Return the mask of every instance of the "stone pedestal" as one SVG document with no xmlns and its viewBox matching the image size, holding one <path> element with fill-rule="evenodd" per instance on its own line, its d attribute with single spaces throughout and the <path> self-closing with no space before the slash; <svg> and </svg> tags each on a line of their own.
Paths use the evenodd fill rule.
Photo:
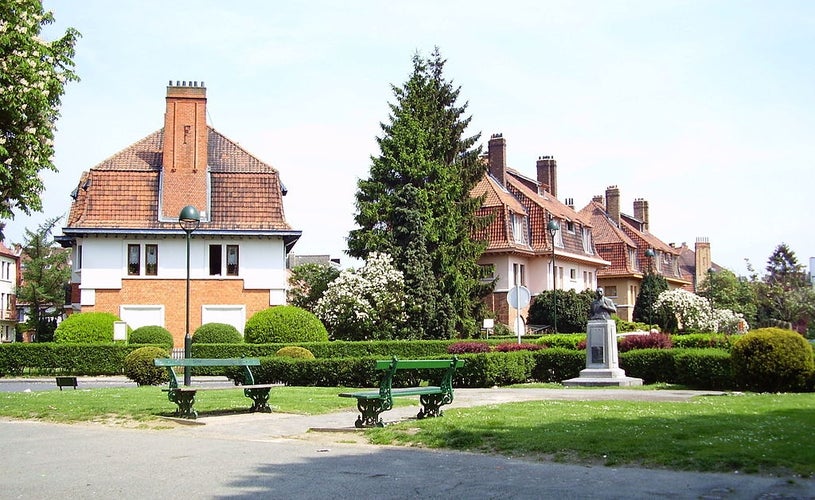
<svg viewBox="0 0 815 500">
<path fill-rule="evenodd" d="M 587 326 L 587 346 L 586 369 L 582 370 L 578 378 L 569 379 L 562 382 L 565 386 L 637 386 L 642 385 L 642 379 L 627 377 L 624 370 L 619 367 L 619 361 L 616 336 L 616 323 L 612 320 L 590 320 Z"/>
</svg>

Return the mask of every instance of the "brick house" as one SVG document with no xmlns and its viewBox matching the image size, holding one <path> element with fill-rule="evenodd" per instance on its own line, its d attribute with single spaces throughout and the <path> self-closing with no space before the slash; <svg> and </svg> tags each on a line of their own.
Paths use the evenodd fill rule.
<svg viewBox="0 0 815 500">
<path fill-rule="evenodd" d="M 185 333 L 186 267 L 186 234 L 179 225 L 179 215 L 183 207 L 191 205 L 199 209 L 201 220 L 190 241 L 190 332 L 205 322 L 230 323 L 243 332 L 245 322 L 254 312 L 286 302 L 286 255 L 302 234 L 285 221 L 282 199 L 286 192 L 276 169 L 258 159 L 206 124 L 206 89 L 203 82 L 169 82 L 163 127 L 83 173 L 72 195 L 73 200 L 60 243 L 72 249 L 71 306 L 72 311 L 102 311 L 116 314 L 132 328 L 147 325 L 162 325 L 173 334 L 176 346 L 182 346 Z"/>
<path fill-rule="evenodd" d="M 636 199 L 633 204 L 634 216 L 622 213 L 620 209 L 620 189 L 616 186 L 611 186 L 606 189 L 605 196 L 595 196 L 590 203 L 580 210 L 581 216 L 589 220 L 594 230 L 595 245 L 600 256 L 612 264 L 597 273 L 598 286 L 603 287 L 606 295 L 614 301 L 617 306 L 618 314 L 623 320 L 632 320 L 633 310 L 643 277 L 649 266 L 666 279 L 670 288 L 686 288 L 694 281 L 681 264 L 681 251 L 673 246 L 665 243 L 649 232 L 649 217 L 648 202 L 643 199 Z M 650 257 L 645 254 L 649 248 L 653 250 L 655 255 Z"/>
<path fill-rule="evenodd" d="M 579 291 L 596 288 L 598 271 L 610 264 L 595 252 L 591 221 L 557 199 L 557 165 L 553 157 L 545 156 L 538 159 L 536 179 L 529 178 L 506 166 L 506 141 L 501 134 L 494 134 L 489 141 L 486 157 L 487 172 L 471 193 L 474 197 L 485 196 L 478 216 L 493 216 L 490 225 L 476 232 L 473 238 L 487 242 L 487 247 L 479 262 L 488 278 L 495 281 L 495 290 L 484 300 L 499 322 L 512 325 L 519 313 L 507 303 L 507 294 L 516 284 L 526 286 L 533 296 L 553 288 Z M 554 220 L 561 226 L 554 236 L 554 246 L 546 225 L 550 220 Z M 527 317 L 528 307 L 519 312 L 522 319 Z M 553 249 L 556 269 L 553 274 Z"/>
</svg>

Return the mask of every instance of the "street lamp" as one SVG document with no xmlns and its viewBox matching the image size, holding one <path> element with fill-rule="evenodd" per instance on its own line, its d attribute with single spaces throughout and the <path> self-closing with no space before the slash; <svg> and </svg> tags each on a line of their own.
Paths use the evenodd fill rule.
<svg viewBox="0 0 815 500">
<path fill-rule="evenodd" d="M 190 332 L 190 241 L 191 233 L 199 227 L 200 221 L 200 216 L 199 212 L 195 207 L 188 205 L 183 208 L 179 215 L 179 224 L 186 234 L 186 318 L 184 344 L 184 355 L 185 359 L 191 358 L 191 344 L 192 342 Z M 191 368 L 188 366 L 184 366 L 184 385 L 189 386 L 191 382 Z"/>
<path fill-rule="evenodd" d="M 551 236 L 552 242 L 552 265 L 553 287 L 553 325 L 554 333 L 557 333 L 557 312 L 556 289 L 556 277 L 555 252 L 555 235 L 560 228 L 558 222 L 552 217 L 547 224 L 547 229 Z"/>
<path fill-rule="evenodd" d="M 649 285 L 648 297 L 649 303 L 649 334 L 651 330 L 653 322 L 653 306 L 655 299 L 653 296 L 654 289 L 654 285 L 653 280 Z M 653 258 L 655 257 L 655 253 L 654 249 L 649 247 L 645 252 L 645 256 L 649 258 L 648 267 L 648 275 L 653 271 Z"/>
</svg>

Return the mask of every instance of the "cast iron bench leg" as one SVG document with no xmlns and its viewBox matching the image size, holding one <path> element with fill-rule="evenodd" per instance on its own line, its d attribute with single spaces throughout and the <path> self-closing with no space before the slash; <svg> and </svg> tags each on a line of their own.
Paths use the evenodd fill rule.
<svg viewBox="0 0 815 500">
<path fill-rule="evenodd" d="M 359 398 L 357 401 L 357 407 L 361 414 L 355 422 L 355 427 L 359 428 L 372 427 L 384 427 L 384 424 L 380 417 L 380 413 L 392 409 L 392 403 L 382 399 L 363 399 Z"/>
<path fill-rule="evenodd" d="M 429 395 L 420 395 L 420 401 L 423 407 L 417 415 L 418 419 L 437 417 L 443 416 L 443 411 L 441 410 L 441 406 L 450 402 L 450 401 L 446 394 L 433 394 Z"/>
<path fill-rule="evenodd" d="M 264 389 L 244 389 L 245 395 L 253 400 L 253 404 L 250 411 L 253 412 L 258 412 L 271 413 L 272 410 L 268 403 L 270 388 L 266 388 Z"/>
<path fill-rule="evenodd" d="M 168 398 L 173 402 L 177 404 L 178 408 L 176 412 L 176 415 L 182 418 L 193 419 L 197 419 L 198 414 L 193 408 L 195 401 L 195 391 L 184 391 L 170 390 L 168 393 Z"/>
</svg>

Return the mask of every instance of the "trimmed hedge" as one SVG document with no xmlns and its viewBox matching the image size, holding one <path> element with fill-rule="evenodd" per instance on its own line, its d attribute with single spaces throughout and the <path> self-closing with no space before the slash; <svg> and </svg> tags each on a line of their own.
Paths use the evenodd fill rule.
<svg viewBox="0 0 815 500">
<path fill-rule="evenodd" d="M 205 323 L 195 330 L 191 338 L 192 343 L 243 343 L 244 341 L 243 337 L 235 327 L 229 324 L 213 322 L 214 323 Z"/>
<path fill-rule="evenodd" d="M 572 334 L 547 334 L 541 336 L 535 341 L 540 344 L 552 348 L 578 349 L 578 344 L 586 340 L 586 334 L 574 333 Z"/>
<path fill-rule="evenodd" d="M 815 368 L 812 347 L 804 337 L 794 331 L 777 328 L 762 328 L 746 334 L 733 344 L 731 352 L 736 387 L 759 392 L 781 392 L 802 390 L 806 388 Z"/>
<path fill-rule="evenodd" d="M 27 343 L 11 343 L 9 344 L 0 344 L 0 375 L 21 375 L 27 369 L 37 370 L 41 373 L 60 373 L 76 375 L 119 375 L 123 373 L 123 363 L 126 356 L 132 351 L 144 345 L 106 344 L 95 343 L 91 344 Z"/>
<path fill-rule="evenodd" d="M 674 360 L 676 383 L 699 389 L 718 390 L 728 390 L 735 387 L 730 353 L 724 349 L 688 349 L 686 350 L 676 350 L 674 354 Z"/>
<path fill-rule="evenodd" d="M 131 332 L 128 337 L 128 344 L 144 344 L 163 345 L 172 348 L 174 341 L 172 334 L 165 328 L 157 325 L 151 325 L 137 328 Z"/>
<path fill-rule="evenodd" d="M 295 306 L 281 305 L 256 312 L 247 322 L 244 333 L 246 343 L 272 343 L 276 342 L 289 343 L 315 341 L 313 342 L 328 341 L 328 333 L 324 325 L 313 313 Z"/>
<path fill-rule="evenodd" d="M 730 350 L 733 343 L 739 339 L 743 335 L 729 335 L 714 333 L 699 333 L 697 334 L 672 334 L 671 338 L 674 348 L 716 348 Z"/>
<path fill-rule="evenodd" d="M 659 382 L 673 383 L 676 379 L 676 375 L 674 359 L 675 350 L 666 349 L 636 349 L 619 354 L 620 367 L 625 371 L 627 376 L 639 378 L 643 379 L 643 383 L 648 384 Z"/>
<path fill-rule="evenodd" d="M 114 322 L 120 321 L 120 318 L 110 313 L 104 312 L 86 312 L 71 314 L 59 324 L 54 332 L 54 341 L 58 343 L 81 343 L 104 342 L 113 342 L 113 338 Z"/>
</svg>

